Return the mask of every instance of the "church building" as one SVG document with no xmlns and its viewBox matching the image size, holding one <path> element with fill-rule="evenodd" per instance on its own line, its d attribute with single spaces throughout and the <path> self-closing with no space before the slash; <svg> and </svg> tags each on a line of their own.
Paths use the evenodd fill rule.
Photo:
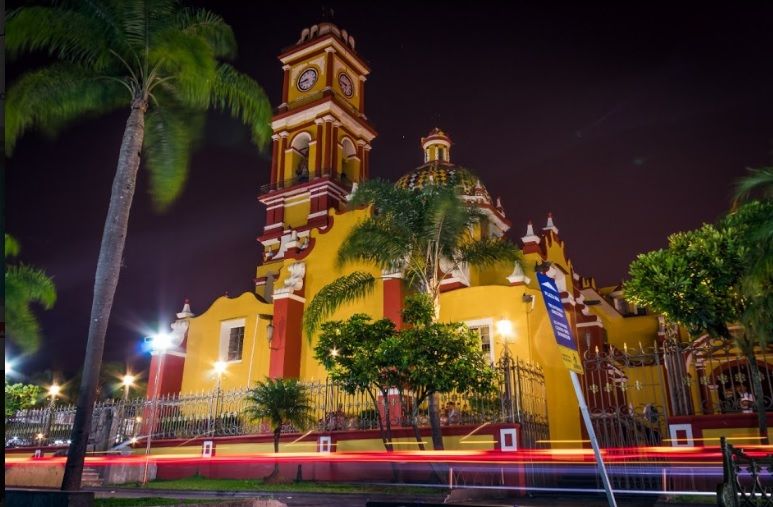
<svg viewBox="0 0 773 507">
<path fill-rule="evenodd" d="M 257 196 L 266 215 L 265 226 L 256 236 L 264 254 L 254 273 L 254 290 L 235 296 L 220 296 L 194 315 L 188 303 L 172 325 L 176 347 L 167 353 L 158 379 L 152 375 L 148 390 L 159 394 L 209 392 L 215 388 L 213 364 L 225 361 L 227 371 L 216 381 L 222 391 L 248 388 L 264 378 L 292 377 L 307 381 L 325 381 L 326 371 L 313 357 L 314 336 L 305 336 L 302 323 L 305 308 L 322 287 L 344 274 L 335 264 L 337 250 L 354 226 L 370 214 L 369 209 L 348 209 L 347 198 L 370 174 L 371 144 L 378 133 L 366 117 L 365 98 L 370 68 L 357 52 L 353 36 L 328 21 L 302 30 L 299 40 L 279 55 L 283 82 L 281 101 L 272 119 L 273 141 L 269 183 L 260 188 Z M 463 322 L 480 334 L 481 352 L 494 364 L 507 355 L 537 367 L 544 376 L 544 402 L 551 441 L 578 442 L 584 438 L 577 404 L 567 370 L 562 361 L 534 273 L 541 266 L 556 283 L 580 353 L 605 351 L 609 358 L 631 346 L 647 350 L 663 342 L 666 331 L 658 317 L 625 302 L 620 287 L 599 288 L 592 277 L 581 276 L 568 256 L 559 229 L 559 217 L 548 215 L 527 224 L 511 224 L 499 199 L 491 196 L 483 181 L 456 163 L 451 135 L 436 127 L 417 142 L 416 160 L 405 160 L 407 171 L 395 184 L 403 188 L 453 184 L 462 189 L 461 199 L 486 214 L 482 234 L 498 237 L 507 234 L 520 240 L 524 261 L 453 271 L 442 283 L 440 321 Z M 657 405 L 662 417 L 673 402 L 662 378 L 670 374 L 658 360 L 648 360 L 626 369 L 611 359 L 582 377 L 591 410 L 607 409 L 638 411 Z M 400 271 L 385 273 L 369 264 L 354 264 L 342 269 L 366 271 L 378 278 L 376 288 L 368 297 L 338 310 L 330 319 L 338 320 L 365 312 L 375 319 L 386 317 L 400 324 L 402 302 L 406 291 Z M 153 356 L 150 372 L 158 368 L 159 356 Z M 506 333 L 496 323 L 509 322 Z M 463 164 L 475 167 L 475 160 L 465 160 Z M 693 396 L 702 396 L 693 385 Z"/>
</svg>

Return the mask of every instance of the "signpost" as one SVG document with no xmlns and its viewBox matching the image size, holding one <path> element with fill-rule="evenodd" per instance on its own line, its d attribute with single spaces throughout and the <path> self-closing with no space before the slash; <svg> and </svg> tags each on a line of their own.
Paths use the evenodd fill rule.
<svg viewBox="0 0 773 507">
<path fill-rule="evenodd" d="M 536 273 L 546 307 L 547 312 L 561 356 L 563 362 L 569 371 L 572 382 L 586 428 L 596 459 L 599 474 L 601 477 L 610 507 L 617 506 L 606 469 L 600 451 L 597 439 L 591 421 L 587 405 L 581 389 L 578 373 L 582 374 L 583 370 L 577 346 L 564 310 L 559 291 L 553 279 L 542 273 Z"/>
</svg>

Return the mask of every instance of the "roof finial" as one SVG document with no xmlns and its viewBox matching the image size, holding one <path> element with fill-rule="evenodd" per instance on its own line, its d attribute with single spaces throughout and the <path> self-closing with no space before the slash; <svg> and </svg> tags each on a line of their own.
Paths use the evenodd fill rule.
<svg viewBox="0 0 773 507">
<path fill-rule="evenodd" d="M 540 238 L 534 234 L 533 224 L 530 219 L 527 226 L 526 235 L 521 239 L 524 245 L 531 244 L 537 244 L 540 242 Z"/>
<path fill-rule="evenodd" d="M 191 310 L 189 298 L 185 297 L 187 298 L 184 298 L 184 304 L 182 310 L 176 314 L 178 319 L 181 319 L 190 317 L 194 316 L 194 315 Z"/>
<path fill-rule="evenodd" d="M 556 234 L 558 234 L 558 229 L 554 224 L 552 212 L 549 212 L 547 217 L 547 221 L 546 226 L 542 229 L 545 230 L 551 230 Z"/>
</svg>

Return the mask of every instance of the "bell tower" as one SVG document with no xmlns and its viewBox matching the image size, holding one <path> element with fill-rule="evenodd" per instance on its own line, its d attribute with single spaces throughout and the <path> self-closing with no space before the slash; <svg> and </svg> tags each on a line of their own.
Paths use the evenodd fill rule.
<svg viewBox="0 0 773 507">
<path fill-rule="evenodd" d="M 342 209 L 354 184 L 368 178 L 368 155 L 376 132 L 368 122 L 364 112 L 365 83 L 370 70 L 367 65 L 356 53 L 354 37 L 328 21 L 302 30 L 299 40 L 279 55 L 284 73 L 282 101 L 272 119 L 273 140 L 270 182 L 260 189 L 259 201 L 267 207 L 265 229 L 258 239 L 264 246 L 265 261 L 284 258 L 287 243 L 303 243 L 311 228 L 329 226 L 328 209 Z"/>
</svg>

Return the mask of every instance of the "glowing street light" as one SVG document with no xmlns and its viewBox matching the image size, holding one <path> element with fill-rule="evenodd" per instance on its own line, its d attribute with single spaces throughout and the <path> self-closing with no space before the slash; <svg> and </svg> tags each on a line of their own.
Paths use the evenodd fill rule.
<svg viewBox="0 0 773 507">
<path fill-rule="evenodd" d="M 214 363 L 214 371 L 217 377 L 216 386 L 216 395 L 214 411 L 214 423 L 210 429 L 217 433 L 217 429 L 219 416 L 219 411 L 221 392 L 222 375 L 226 372 L 228 364 L 226 361 L 219 360 Z"/>
<path fill-rule="evenodd" d="M 55 399 L 61 392 L 61 386 L 55 383 L 53 383 L 48 389 L 48 394 L 52 399 L 52 403 L 53 403 Z"/>
<path fill-rule="evenodd" d="M 134 386 L 136 378 L 133 374 L 127 373 L 121 379 L 121 384 L 124 388 L 124 401 L 125 403 L 128 399 L 130 391 L 130 388 Z"/>
</svg>

